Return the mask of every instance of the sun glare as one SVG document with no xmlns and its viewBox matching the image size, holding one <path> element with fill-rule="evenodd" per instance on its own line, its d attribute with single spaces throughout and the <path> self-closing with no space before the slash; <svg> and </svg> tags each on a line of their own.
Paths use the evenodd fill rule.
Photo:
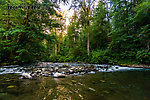
<svg viewBox="0 0 150 100">
<path fill-rule="evenodd" d="M 74 11 L 70 9 L 69 11 L 69 5 L 65 5 L 61 4 L 60 5 L 61 12 L 63 12 L 63 15 L 62 16 L 66 19 L 66 23 L 64 24 L 69 25 L 70 21 L 69 20 L 73 15 Z"/>
</svg>

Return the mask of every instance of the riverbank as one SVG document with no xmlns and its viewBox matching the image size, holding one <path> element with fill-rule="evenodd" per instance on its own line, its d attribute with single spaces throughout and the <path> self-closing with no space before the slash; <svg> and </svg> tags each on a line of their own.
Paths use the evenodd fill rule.
<svg viewBox="0 0 150 100">
<path fill-rule="evenodd" d="M 118 66 L 124 66 L 136 68 L 150 68 L 150 65 L 144 65 L 138 64 L 140 65 L 136 64 L 121 64 Z"/>
<path fill-rule="evenodd" d="M 119 64 L 115 63 L 117 64 L 107 64 L 108 65 L 116 65 L 129 67 L 140 68 L 150 68 L 150 65 L 138 64 L 132 64 L 122 63 L 124 64 L 117 63 Z M 34 63 L 22 64 L 11 64 L 5 63 L 1 63 L 0 66 L 4 66 L 15 65 L 22 65 L 20 66 L 24 65 L 28 65 L 36 63 L 40 63 L 38 62 L 32 62 Z M 70 63 L 83 64 L 93 64 L 91 63 L 90 63 L 78 61 L 79 62 L 47 62 L 50 63 Z M 97 63 L 92 63 L 95 64 L 99 64 Z M 106 64 L 102 64 L 105 65 L 106 65 Z"/>
<path fill-rule="evenodd" d="M 40 62 L 38 63 L 23 65 L 16 65 L 4 66 L 0 67 L 0 74 L 18 74 L 22 76 L 21 79 L 23 78 L 31 79 L 35 77 L 47 77 L 60 78 L 64 78 L 68 76 L 73 76 L 89 74 L 95 74 L 99 72 L 108 72 L 125 71 L 131 71 L 140 70 L 144 70 L 144 68 L 138 67 L 139 68 L 123 66 L 116 65 L 98 64 L 79 63 L 60 63 L 44 62 Z"/>
</svg>

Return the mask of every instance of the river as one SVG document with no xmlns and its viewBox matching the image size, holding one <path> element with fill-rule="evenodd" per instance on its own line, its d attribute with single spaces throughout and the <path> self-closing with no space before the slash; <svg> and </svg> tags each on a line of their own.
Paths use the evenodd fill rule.
<svg viewBox="0 0 150 100">
<path fill-rule="evenodd" d="M 87 64 L 81 63 L 83 64 L 73 63 L 55 63 L 45 62 L 41 62 L 35 64 L 19 66 L 17 65 L 8 66 L 4 66 L 0 67 L 0 100 L 65 100 L 120 100 L 150 100 L 150 84 L 150 70 L 148 69 L 138 68 L 122 67 L 115 65 L 116 66 L 107 65 L 91 64 Z M 25 79 L 21 78 L 23 73 L 25 73 L 32 74 L 36 72 L 37 74 L 31 77 L 34 77 L 31 79 Z M 53 78 L 52 71 L 54 75 L 57 72 L 65 74 L 67 76 L 64 78 Z M 70 73 L 67 71 L 73 69 L 74 73 L 72 72 Z M 45 72 L 49 72 L 48 76 L 45 75 Z M 54 70 L 49 71 L 52 67 Z M 82 73 L 85 72 L 87 73 Z"/>
</svg>

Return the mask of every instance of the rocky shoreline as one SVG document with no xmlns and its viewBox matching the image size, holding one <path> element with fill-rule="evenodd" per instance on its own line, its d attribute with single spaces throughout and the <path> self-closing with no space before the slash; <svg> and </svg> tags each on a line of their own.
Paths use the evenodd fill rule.
<svg viewBox="0 0 150 100">
<path fill-rule="evenodd" d="M 133 70 L 137 70 L 145 68 L 150 68 L 149 66 L 134 66 L 126 67 L 130 65 L 119 65 L 121 66 L 115 65 L 105 65 L 95 64 L 77 63 L 61 63 L 43 62 L 38 62 L 40 63 L 36 63 L 29 65 L 25 65 L 21 66 L 17 65 L 4 66 L 0 67 L 0 74 L 15 73 L 19 74 L 23 77 L 19 78 L 22 79 L 26 78 L 31 79 L 35 77 L 46 77 L 61 78 L 65 78 L 66 76 L 75 75 L 93 74 L 97 73 L 98 72 L 112 72 L 116 71 Z"/>
</svg>

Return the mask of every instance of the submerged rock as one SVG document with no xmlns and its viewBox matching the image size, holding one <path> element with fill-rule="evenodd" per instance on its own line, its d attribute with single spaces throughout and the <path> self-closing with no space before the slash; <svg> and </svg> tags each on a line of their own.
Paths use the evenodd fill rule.
<svg viewBox="0 0 150 100">
<path fill-rule="evenodd" d="M 8 86 L 7 88 L 13 88 L 17 86 L 10 85 L 12 86 Z"/>
</svg>

